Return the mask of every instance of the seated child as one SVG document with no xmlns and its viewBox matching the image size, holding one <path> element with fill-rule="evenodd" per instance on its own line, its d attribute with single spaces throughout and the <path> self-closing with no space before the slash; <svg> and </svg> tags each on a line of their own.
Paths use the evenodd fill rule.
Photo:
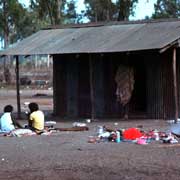
<svg viewBox="0 0 180 180">
<path fill-rule="evenodd" d="M 21 125 L 16 121 L 12 118 L 13 106 L 9 105 L 6 105 L 4 108 L 4 114 L 1 116 L 0 121 L 0 126 L 1 132 L 6 132 L 8 133 L 13 130 L 17 127 L 21 128 Z"/>
<path fill-rule="evenodd" d="M 41 111 L 40 111 L 37 103 L 30 103 L 29 106 L 30 112 L 29 116 L 28 125 L 30 129 L 38 134 L 41 134 L 43 132 L 44 128 L 44 113 Z"/>
</svg>

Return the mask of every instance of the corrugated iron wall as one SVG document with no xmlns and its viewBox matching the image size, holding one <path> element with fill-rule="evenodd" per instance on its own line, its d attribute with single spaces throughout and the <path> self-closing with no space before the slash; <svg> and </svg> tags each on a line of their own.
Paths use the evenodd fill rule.
<svg viewBox="0 0 180 180">
<path fill-rule="evenodd" d="M 147 63 L 147 104 L 148 108 L 147 109 L 147 113 L 149 118 L 158 119 L 169 119 L 173 117 L 174 113 L 173 93 L 173 89 L 172 62 L 172 55 L 171 51 L 163 54 L 154 54 L 152 57 L 150 54 L 149 58 L 151 57 Z"/>
<path fill-rule="evenodd" d="M 163 80 L 163 91 L 164 109 L 164 119 L 174 119 L 175 111 L 174 95 L 173 80 L 173 51 L 171 50 L 162 54 L 161 58 L 162 60 L 163 72 L 162 76 Z"/>
<path fill-rule="evenodd" d="M 93 81 L 95 116 L 105 118 L 120 117 L 124 117 L 124 111 L 128 111 L 129 118 L 165 119 L 170 119 L 174 118 L 174 110 L 175 112 L 174 104 L 173 87 L 172 64 L 172 49 L 162 54 L 157 53 L 159 52 L 145 52 L 130 54 L 123 53 L 107 54 L 92 54 L 91 56 L 93 68 Z M 90 117 L 91 113 L 89 69 L 89 55 L 85 54 L 76 55 L 72 54 L 73 55 L 54 55 L 54 99 L 55 113 L 60 116 L 67 117 Z M 116 90 L 115 75 L 118 67 L 121 63 L 134 67 L 135 71 L 135 89 L 127 108 L 122 107 L 116 100 L 116 96 L 115 94 Z M 178 72 L 177 70 L 178 80 L 178 94 L 180 91 L 180 61 L 178 63 L 179 55 L 177 59 L 178 65 L 177 63 Z"/>
</svg>

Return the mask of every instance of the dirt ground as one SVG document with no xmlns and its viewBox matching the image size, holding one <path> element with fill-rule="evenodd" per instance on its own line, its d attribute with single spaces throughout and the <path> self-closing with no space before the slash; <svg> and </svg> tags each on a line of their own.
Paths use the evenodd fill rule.
<svg viewBox="0 0 180 180">
<path fill-rule="evenodd" d="M 112 142 L 88 143 L 89 136 L 95 136 L 97 133 L 97 127 L 100 125 L 105 125 L 111 128 L 122 128 L 137 127 L 138 125 L 142 125 L 144 130 L 148 130 L 157 129 L 163 131 L 168 130 L 170 125 L 167 121 L 159 120 L 144 120 L 122 121 L 115 119 L 111 120 L 98 120 L 94 122 L 88 123 L 89 131 L 79 132 L 62 132 L 54 133 L 49 136 L 13 137 L 0 137 L 0 179 L 5 180 L 54 180 L 135 180 L 170 180 L 180 180 L 180 144 L 164 144 L 160 141 L 150 143 L 146 145 L 139 145 L 129 142 L 116 143 Z M 72 127 L 72 123 L 78 120 L 64 121 L 58 118 L 45 119 L 48 120 L 56 120 L 58 123 L 54 126 L 59 127 Z M 23 124 L 27 122 L 23 120 L 19 122 Z M 49 102 L 46 98 L 42 101 Z M 6 99 L 6 102 L 11 102 L 10 100 Z M 85 120 L 81 120 L 81 122 L 85 122 Z"/>
</svg>

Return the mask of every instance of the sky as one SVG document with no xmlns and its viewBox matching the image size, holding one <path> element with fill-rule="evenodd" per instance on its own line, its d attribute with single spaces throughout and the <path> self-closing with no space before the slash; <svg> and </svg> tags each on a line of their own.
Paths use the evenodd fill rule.
<svg viewBox="0 0 180 180">
<path fill-rule="evenodd" d="M 143 19 L 147 16 L 151 16 L 154 11 L 154 4 L 158 1 L 156 0 L 139 0 L 139 2 L 136 7 L 135 14 L 135 16 L 130 18 L 133 20 L 138 20 Z"/>
<path fill-rule="evenodd" d="M 135 11 L 135 15 L 134 17 L 130 17 L 130 20 L 139 20 L 143 19 L 147 16 L 151 16 L 154 11 L 154 2 L 155 4 L 157 0 L 139 0 L 139 2 L 136 7 Z M 80 12 L 85 8 L 83 4 L 84 0 L 78 0 L 77 5 L 77 11 Z M 18 1 L 24 4 L 24 5 L 28 5 L 29 4 L 29 0 L 20 0 Z M 115 1 L 117 0 L 112 0 Z"/>
</svg>

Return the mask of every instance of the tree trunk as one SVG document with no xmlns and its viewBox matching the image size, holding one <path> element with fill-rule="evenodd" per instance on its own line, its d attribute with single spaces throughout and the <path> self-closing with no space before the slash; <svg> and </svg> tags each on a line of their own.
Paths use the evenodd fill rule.
<svg viewBox="0 0 180 180">
<path fill-rule="evenodd" d="M 51 25 L 55 25 L 55 23 L 53 19 L 52 11 L 49 3 L 48 2 L 47 0 L 47 8 L 49 13 L 49 17 L 51 22 Z"/>
<path fill-rule="evenodd" d="M 8 15 L 7 2 L 5 1 L 3 1 L 3 8 L 2 6 L 3 10 L 3 14 L 4 18 L 3 16 L 4 22 L 3 32 L 4 36 L 4 47 L 2 48 L 6 49 L 9 45 L 9 32 L 8 19 Z M 6 71 L 6 67 L 7 61 L 11 58 L 8 56 L 7 55 L 4 59 L 3 65 L 4 73 L 4 78 L 6 81 L 6 75 L 5 77 Z"/>
<path fill-rule="evenodd" d="M 61 10 L 62 0 L 57 0 L 57 17 L 56 24 L 60 24 L 61 22 Z"/>
</svg>

